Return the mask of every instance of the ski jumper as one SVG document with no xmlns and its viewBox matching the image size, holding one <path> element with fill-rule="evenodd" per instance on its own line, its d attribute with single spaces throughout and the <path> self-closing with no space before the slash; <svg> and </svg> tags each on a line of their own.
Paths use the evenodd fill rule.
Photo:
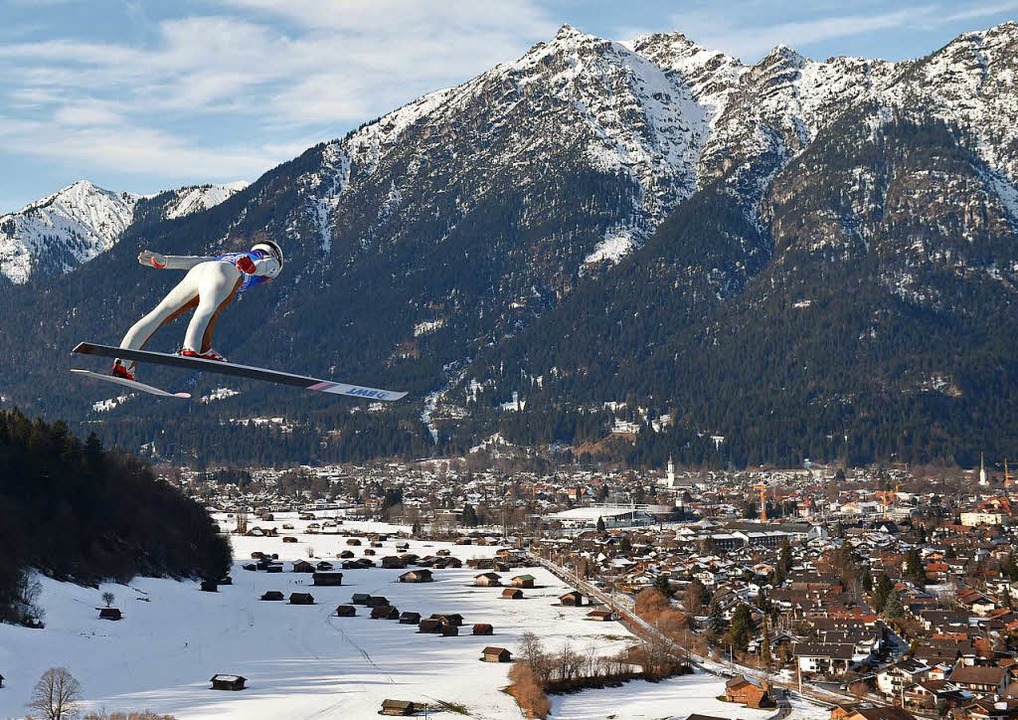
<svg viewBox="0 0 1018 720">
<path fill-rule="evenodd" d="M 216 257 L 154 256 L 146 251 L 139 256 L 139 261 L 157 268 L 188 270 L 187 274 L 152 311 L 143 317 L 128 330 L 120 344 L 122 348 L 143 349 L 157 330 L 189 310 L 194 310 L 185 334 L 183 349 L 204 353 L 210 350 L 215 324 L 219 314 L 237 295 L 275 277 L 281 269 L 279 262 L 269 253 L 257 249 L 251 251 L 227 253 Z"/>
</svg>

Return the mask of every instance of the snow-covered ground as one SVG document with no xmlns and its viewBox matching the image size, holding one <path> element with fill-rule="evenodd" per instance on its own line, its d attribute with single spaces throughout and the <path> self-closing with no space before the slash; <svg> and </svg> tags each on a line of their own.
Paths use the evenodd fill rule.
<svg viewBox="0 0 1018 720">
<path fill-rule="evenodd" d="M 725 679 L 711 675 L 698 674 L 673 678 L 660 682 L 634 681 L 618 687 L 553 697 L 551 719 L 556 720 L 587 720 L 602 719 L 621 720 L 670 719 L 682 720 L 694 712 L 724 718 L 739 718 L 743 720 L 763 720 L 776 714 L 774 709 L 755 710 L 717 700 L 725 691 Z"/>
<path fill-rule="evenodd" d="M 278 528 L 280 537 L 232 537 L 236 556 L 232 586 L 221 586 L 218 593 L 200 592 L 196 582 L 139 578 L 129 584 L 85 588 L 42 578 L 46 628 L 40 631 L 0 624 L 0 718 L 23 717 L 34 683 L 49 666 L 65 666 L 81 682 L 88 708 L 115 711 L 150 710 L 187 720 L 375 718 L 384 698 L 461 706 L 470 717 L 488 720 L 523 718 L 513 699 L 504 693 L 509 665 L 480 662 L 483 647 L 500 645 L 515 653 L 523 631 L 538 633 L 549 651 L 567 644 L 584 653 L 593 645 L 599 654 L 613 654 L 636 641 L 621 624 L 585 621 L 589 608 L 559 607 L 556 600 L 570 588 L 541 567 L 501 574 L 506 584 L 514 574 L 533 574 L 538 588 L 524 590 L 524 600 L 501 600 L 501 588 L 473 587 L 472 580 L 480 571 L 469 568 L 434 570 L 434 583 L 410 584 L 395 582 L 405 570 L 381 569 L 345 570 L 342 587 L 313 587 L 310 574 L 290 572 L 290 561 L 313 558 L 335 561 L 337 553 L 350 549 L 360 558 L 369 545 L 364 536 L 371 531 L 394 532 L 394 527 L 348 521 L 336 529 L 362 539 L 361 546 L 348 546 L 349 535 L 305 534 L 308 522 L 277 513 L 274 523 L 249 520 L 249 527 Z M 757 720 L 773 715 L 718 702 L 725 680 L 700 674 L 658 683 L 635 682 L 619 687 L 554 698 L 554 720 L 589 718 L 683 718 L 694 712 Z M 349 602 L 353 593 L 383 595 L 401 611 L 460 613 L 465 618 L 460 637 L 445 637 L 418 633 L 416 626 L 371 619 L 363 606 L 353 618 L 336 618 L 335 607 Z M 374 560 L 395 553 L 396 542 L 409 542 L 409 552 L 424 556 L 445 548 L 461 559 L 493 556 L 498 546 L 466 546 L 390 538 L 375 550 Z M 282 574 L 242 570 L 253 552 L 276 553 L 286 564 Z M 268 590 L 312 593 L 317 604 L 306 607 L 258 600 Z M 212 691 L 209 678 L 220 673 L 247 677 L 247 689 L 239 692 Z M 112 592 L 125 618 L 117 622 L 97 619 L 104 591 Z M 495 636 L 470 636 L 473 623 L 493 624 Z M 223 529 L 233 529 L 234 518 L 219 517 Z M 464 717 L 448 710 L 437 717 Z M 283 543 L 287 535 L 297 537 L 298 543 Z"/>
<path fill-rule="evenodd" d="M 568 641 L 579 650 L 594 642 L 601 653 L 615 653 L 633 640 L 622 626 L 584 620 L 589 608 L 561 608 L 554 603 L 569 588 L 544 569 L 533 568 L 503 575 L 503 579 L 526 572 L 535 576 L 540 589 L 524 590 L 525 600 L 501 600 L 501 588 L 472 587 L 475 569 L 437 569 L 433 584 L 409 584 L 394 582 L 405 571 L 376 568 L 344 571 L 342 587 L 311 587 L 311 575 L 288 572 L 271 574 L 240 569 L 254 550 L 279 554 L 281 561 L 308 559 L 309 549 L 318 558 L 334 560 L 338 552 L 351 548 L 359 558 L 368 545 L 347 548 L 347 536 L 302 534 L 304 523 L 278 514 L 275 523 L 250 522 L 265 527 L 293 523 L 296 529 L 279 532 L 298 537 L 299 543 L 283 543 L 281 538 L 234 537 L 236 560 L 233 586 L 222 586 L 218 593 L 199 592 L 196 582 L 136 578 L 129 586 L 105 585 L 96 590 L 42 579 L 46 626 L 43 631 L 0 625 L 0 673 L 6 678 L 0 693 L 0 717 L 21 717 L 35 681 L 50 666 L 65 666 L 81 682 L 89 707 L 123 711 L 148 709 L 188 719 L 366 718 L 376 716 L 384 698 L 463 705 L 474 718 L 522 718 L 514 700 L 504 693 L 509 665 L 480 662 L 482 648 L 493 644 L 515 651 L 522 631 L 537 632 L 552 650 Z M 448 637 L 417 633 L 417 627 L 369 618 L 362 606 L 354 618 L 336 618 L 335 607 L 349 602 L 353 593 L 384 595 L 401 611 L 461 613 L 466 634 Z M 493 556 L 496 546 L 460 546 L 411 540 L 409 551 L 422 556 L 446 548 L 462 559 Z M 314 607 L 258 601 L 266 590 L 309 592 L 316 598 Z M 210 691 L 210 678 L 217 673 L 244 675 L 249 688 L 241 692 Z M 112 591 L 125 619 L 114 622 L 97 619 L 103 591 Z M 470 636 L 472 623 L 492 623 L 495 636 Z M 395 551 L 395 538 L 376 549 L 376 560 Z M 348 532 L 368 532 L 368 525 L 350 522 L 338 529 Z"/>
</svg>

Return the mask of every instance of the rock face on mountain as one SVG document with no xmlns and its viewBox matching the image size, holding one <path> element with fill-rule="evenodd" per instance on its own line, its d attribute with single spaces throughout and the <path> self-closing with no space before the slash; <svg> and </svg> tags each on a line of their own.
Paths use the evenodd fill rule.
<svg viewBox="0 0 1018 720">
<path fill-rule="evenodd" d="M 79 181 L 54 194 L 31 204 L 17 212 L 0 216 L 0 277 L 16 284 L 43 279 L 67 273 L 111 248 L 139 215 L 154 214 L 157 219 L 174 219 L 207 209 L 221 202 L 245 187 L 246 183 L 187 187 L 147 197 L 129 193 L 115 193 L 98 187 L 87 181 Z M 137 212 L 141 204 L 143 212 Z"/>
<path fill-rule="evenodd" d="M 335 141 L 316 146 L 213 208 L 178 219 L 150 209 L 124 230 L 115 246 L 55 284 L 40 280 L 0 298 L 0 307 L 57 319 L 44 328 L 0 320 L 27 353 L 4 371 L 6 402 L 101 420 L 124 442 L 176 457 L 242 460 L 233 437 L 259 437 L 259 458 L 330 459 L 464 450 L 496 430 L 515 442 L 610 454 L 633 462 L 784 463 L 813 460 L 970 461 L 979 451 L 1004 453 L 1018 438 L 1018 355 L 1014 348 L 1018 242 L 1018 93 L 1014 92 L 1018 24 L 962 36 L 930 57 L 898 63 L 838 57 L 818 63 L 780 46 L 753 66 L 698 46 L 681 34 L 652 35 L 621 45 L 563 27 L 556 37 L 458 87 L 428 95 Z M 262 235 L 283 243 L 289 262 L 278 283 L 238 302 L 220 324 L 216 347 L 242 361 L 410 390 L 417 399 L 383 412 L 350 412 L 350 407 L 261 386 L 187 412 L 129 399 L 101 416 L 92 412 L 86 388 L 67 389 L 66 366 L 52 357 L 84 337 L 111 342 L 167 289 L 174 276 L 130 266 L 139 248 L 203 254 L 245 246 Z M 619 419 L 641 428 L 634 441 L 602 442 Z M 287 416 L 286 432 L 243 420 L 252 415 Z M 156 342 L 171 350 L 179 330 L 165 330 Z M 215 386 L 201 377 L 198 392 Z"/>
</svg>

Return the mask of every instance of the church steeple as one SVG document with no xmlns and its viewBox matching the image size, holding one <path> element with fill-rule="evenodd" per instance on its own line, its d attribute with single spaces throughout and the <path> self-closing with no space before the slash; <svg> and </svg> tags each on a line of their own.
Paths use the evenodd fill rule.
<svg viewBox="0 0 1018 720">
<path fill-rule="evenodd" d="M 984 486 L 988 485 L 987 475 L 985 470 L 983 453 L 981 453 L 980 461 L 979 484 L 980 486 Z"/>
</svg>

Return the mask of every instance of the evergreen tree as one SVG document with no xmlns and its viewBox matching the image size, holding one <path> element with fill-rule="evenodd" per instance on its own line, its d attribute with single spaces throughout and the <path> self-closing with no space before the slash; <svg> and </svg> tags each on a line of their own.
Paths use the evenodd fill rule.
<svg viewBox="0 0 1018 720">
<path fill-rule="evenodd" d="M 920 585 L 924 584 L 925 580 L 925 571 L 918 547 L 912 547 L 906 554 L 904 572 L 904 576 L 915 584 Z"/>
<path fill-rule="evenodd" d="M 599 516 L 597 522 L 596 528 L 598 532 L 603 533 L 606 531 L 606 525 L 603 517 Z"/>
<path fill-rule="evenodd" d="M 652 585 L 652 587 L 660 593 L 666 598 L 671 599 L 675 593 L 673 591 L 667 575 L 662 573 L 657 575 Z"/>
<path fill-rule="evenodd" d="M 893 584 L 885 573 L 881 573 L 874 584 L 872 595 L 872 607 L 875 612 L 881 612 L 888 598 L 893 591 Z"/>
<path fill-rule="evenodd" d="M 1009 580 L 1012 581 L 1018 580 L 1018 563 L 1016 563 L 1014 550 L 1012 548 L 1001 565 L 1000 570 L 1001 574 Z"/>
<path fill-rule="evenodd" d="M 891 591 L 887 598 L 882 611 L 885 616 L 892 619 L 901 618 L 904 614 L 904 608 L 900 594 L 895 591 Z"/>
<path fill-rule="evenodd" d="M 468 503 L 464 505 L 463 512 L 463 525 L 466 527 L 476 527 L 478 524 L 478 518 L 475 509 Z"/>
<path fill-rule="evenodd" d="M 746 604 L 740 603 L 733 613 L 731 622 L 725 637 L 727 643 L 740 652 L 745 652 L 749 642 L 755 635 L 756 629 L 751 610 Z"/>
<path fill-rule="evenodd" d="M 714 640 L 720 638 L 725 631 L 726 625 L 724 620 L 722 608 L 717 602 L 712 602 L 709 609 L 707 620 L 707 631 L 709 636 Z"/>
</svg>

